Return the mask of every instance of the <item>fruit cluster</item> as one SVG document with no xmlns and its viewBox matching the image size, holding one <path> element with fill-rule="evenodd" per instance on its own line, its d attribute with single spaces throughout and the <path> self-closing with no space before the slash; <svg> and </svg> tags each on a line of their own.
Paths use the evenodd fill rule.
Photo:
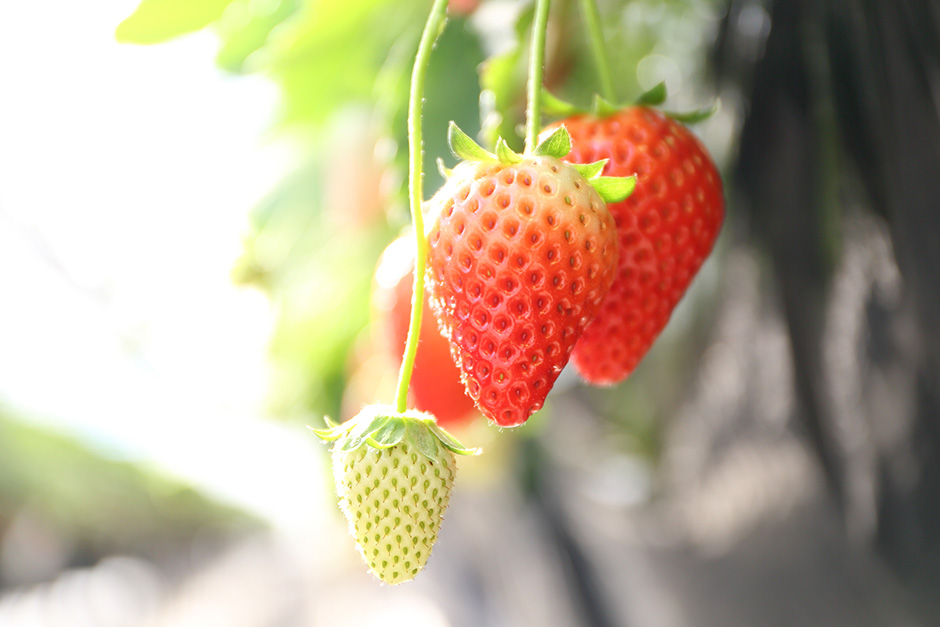
<svg viewBox="0 0 940 627">
<path fill-rule="evenodd" d="M 476 414 L 471 405 L 499 427 L 516 427 L 538 411 L 570 358 L 585 382 L 608 386 L 626 379 L 649 349 L 714 245 L 724 214 L 721 178 L 703 146 L 680 122 L 647 106 L 665 97 L 664 87 L 644 95 L 639 106 L 616 109 L 597 98 L 593 115 L 579 112 L 540 90 L 548 0 L 538 0 L 533 21 L 525 154 L 517 154 L 500 138 L 493 152 L 486 151 L 451 123 L 450 148 L 461 161 L 450 171 L 441 166 L 447 180 L 427 204 L 427 229 L 421 205 L 421 91 L 428 53 L 445 17 L 444 0 L 435 0 L 415 61 L 409 115 L 411 209 L 416 231 L 412 250 L 399 240 L 382 256 L 374 295 L 384 313 L 387 342 L 395 355 L 404 347 L 395 406 L 369 405 L 347 422 L 314 432 L 333 443 L 334 474 L 341 507 L 360 552 L 373 574 L 391 585 L 411 579 L 424 567 L 436 538 L 454 481 L 457 454 L 473 454 L 438 425 L 459 427 Z M 538 133 L 542 99 L 569 110 L 566 118 Z"/>
<path fill-rule="evenodd" d="M 721 177 L 700 142 L 679 122 L 651 108 L 636 105 L 605 115 L 576 114 L 545 129 L 542 142 L 532 153 L 516 154 L 501 141 L 495 153 L 486 152 L 452 124 L 450 138 L 453 152 L 462 159 L 428 204 L 426 295 L 423 303 L 413 303 L 414 249 L 407 240 L 396 241 L 381 258 L 375 298 L 381 302 L 388 344 L 396 356 L 405 344 L 413 305 L 425 307 L 416 353 L 409 393 L 419 411 L 400 413 L 390 407 L 370 406 L 350 421 L 318 432 L 322 438 L 336 441 L 333 454 L 340 503 L 364 560 L 381 580 L 395 584 L 412 578 L 425 564 L 436 537 L 454 478 L 455 454 L 472 454 L 437 426 L 459 427 L 480 412 L 500 427 L 518 426 L 539 410 L 569 358 L 585 382 L 608 386 L 626 378 L 651 346 L 713 246 L 724 217 Z"/>
<path fill-rule="evenodd" d="M 501 426 L 518 426 L 540 407 L 569 357 L 585 382 L 606 386 L 625 380 L 648 351 L 713 247 L 723 220 L 723 195 L 719 172 L 698 139 L 683 124 L 648 106 L 631 106 L 607 115 L 577 114 L 547 127 L 543 137 L 564 127 L 571 139 L 562 161 L 548 155 L 505 160 L 474 150 L 452 172 L 430 203 L 428 290 L 440 336 L 421 331 L 422 344 L 411 387 L 420 409 L 450 415 L 446 407 L 463 408 L 469 397 L 489 420 Z M 636 190 L 625 199 L 605 204 L 590 180 L 570 164 L 589 164 L 600 161 L 606 177 L 636 177 Z M 436 363 L 448 349 L 463 381 L 448 401 L 441 392 L 454 389 L 453 368 Z M 398 299 L 405 314 L 411 303 Z M 429 365 L 420 364 L 423 352 Z"/>
</svg>

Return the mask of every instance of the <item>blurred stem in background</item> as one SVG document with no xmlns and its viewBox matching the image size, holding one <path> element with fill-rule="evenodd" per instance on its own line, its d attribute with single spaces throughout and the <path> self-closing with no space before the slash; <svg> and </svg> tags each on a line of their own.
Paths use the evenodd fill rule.
<svg viewBox="0 0 940 627">
<path fill-rule="evenodd" d="M 601 87 L 600 95 L 609 102 L 614 103 L 617 98 L 608 57 L 606 42 L 601 25 L 601 21 L 597 6 L 596 0 L 581 0 L 582 10 L 593 57 L 596 65 L 597 73 Z"/>
</svg>

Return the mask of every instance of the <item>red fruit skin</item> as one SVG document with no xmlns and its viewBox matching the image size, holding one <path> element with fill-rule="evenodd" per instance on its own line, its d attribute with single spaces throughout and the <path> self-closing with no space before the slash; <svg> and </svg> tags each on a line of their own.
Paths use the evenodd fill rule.
<svg viewBox="0 0 940 627">
<path fill-rule="evenodd" d="M 603 174 L 607 176 L 637 175 L 637 185 L 631 197 L 608 206 L 616 222 L 620 243 L 618 274 L 603 305 L 575 348 L 571 361 L 585 380 L 596 385 L 613 385 L 628 377 L 651 346 L 669 320 L 673 310 L 712 249 L 724 218 L 724 202 L 721 178 L 714 163 L 700 142 L 685 126 L 651 108 L 635 106 L 601 119 L 588 115 L 575 116 L 551 126 L 545 132 L 563 124 L 570 133 L 573 148 L 565 160 L 585 164 L 608 158 Z"/>
<path fill-rule="evenodd" d="M 449 12 L 455 15 L 462 16 L 469 16 L 476 10 L 480 3 L 480 0 L 449 0 L 448 5 Z"/>
<path fill-rule="evenodd" d="M 415 359 L 409 390 L 413 406 L 418 409 L 433 414 L 441 426 L 448 429 L 458 428 L 468 424 L 479 415 L 472 400 L 466 395 L 459 371 L 451 357 L 449 344 L 440 333 L 435 319 L 429 309 L 425 290 L 424 307 L 419 335 L 419 344 Z M 382 254 L 377 270 L 373 298 L 375 309 L 380 312 L 382 329 L 394 363 L 400 368 L 410 323 L 414 273 L 414 246 L 413 235 L 399 238 L 390 244 Z"/>
<path fill-rule="evenodd" d="M 518 426 L 540 407 L 567 361 L 575 343 L 591 320 L 613 281 L 617 258 L 617 239 L 613 219 L 595 189 L 572 168 L 551 157 L 528 157 L 512 166 L 494 162 L 462 162 L 432 200 L 428 270 L 431 305 L 462 374 L 468 394 L 487 417 L 500 426 Z"/>
</svg>

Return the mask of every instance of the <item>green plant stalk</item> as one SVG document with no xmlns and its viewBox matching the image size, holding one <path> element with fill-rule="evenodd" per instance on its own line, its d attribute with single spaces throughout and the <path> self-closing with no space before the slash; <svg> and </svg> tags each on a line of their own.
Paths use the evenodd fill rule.
<svg viewBox="0 0 940 627">
<path fill-rule="evenodd" d="M 396 408 L 398 412 L 406 412 L 408 391 L 418 345 L 419 332 L 421 327 L 424 297 L 424 276 L 426 268 L 427 247 L 425 237 L 421 204 L 423 197 L 423 155 L 422 114 L 425 79 L 431 51 L 437 38 L 443 30 L 446 20 L 447 0 L 435 0 L 421 37 L 413 68 L 410 89 L 408 121 L 409 149 L 409 190 L 411 214 L 416 238 L 416 249 L 411 318 L 397 387 Z"/>
<path fill-rule="evenodd" d="M 545 54 L 545 43 L 550 0 L 537 0 L 532 30 L 528 79 L 528 85 L 526 119 L 526 143 L 525 150 L 526 154 L 532 153 L 538 144 L 538 137 L 541 127 L 541 97 L 543 78 Z"/>
<path fill-rule="evenodd" d="M 595 0 L 582 0 L 582 10 L 597 70 L 601 88 L 601 94 L 608 102 L 614 102 L 616 99 L 610 66 L 601 25 L 600 17 Z"/>
</svg>

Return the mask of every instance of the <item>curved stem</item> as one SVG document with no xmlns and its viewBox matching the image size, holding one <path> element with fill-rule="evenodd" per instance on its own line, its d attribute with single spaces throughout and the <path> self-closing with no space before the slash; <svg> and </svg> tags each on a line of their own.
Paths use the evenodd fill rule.
<svg viewBox="0 0 940 627">
<path fill-rule="evenodd" d="M 582 0 L 582 7 L 586 26 L 601 86 L 601 94 L 608 102 L 614 102 L 616 98 L 609 61 L 607 53 L 599 14 L 595 0 Z"/>
<path fill-rule="evenodd" d="M 526 154 L 534 150 L 538 143 L 538 137 L 541 127 L 541 98 L 545 53 L 545 42 L 550 0 L 537 0 L 532 30 L 528 79 L 528 85 L 526 119 Z"/>
<path fill-rule="evenodd" d="M 416 354 L 422 318 L 424 298 L 424 280 L 427 250 L 421 205 L 423 197 L 423 157 L 422 112 L 425 78 L 431 51 L 436 40 L 443 29 L 446 20 L 447 0 L 435 0 L 421 37 L 412 72 L 410 91 L 408 121 L 409 149 L 409 190 L 411 214 L 416 236 L 416 249 L 411 317 L 408 334 L 397 386 L 396 405 L 397 412 L 404 412 L 407 408 L 407 396 Z"/>
</svg>

